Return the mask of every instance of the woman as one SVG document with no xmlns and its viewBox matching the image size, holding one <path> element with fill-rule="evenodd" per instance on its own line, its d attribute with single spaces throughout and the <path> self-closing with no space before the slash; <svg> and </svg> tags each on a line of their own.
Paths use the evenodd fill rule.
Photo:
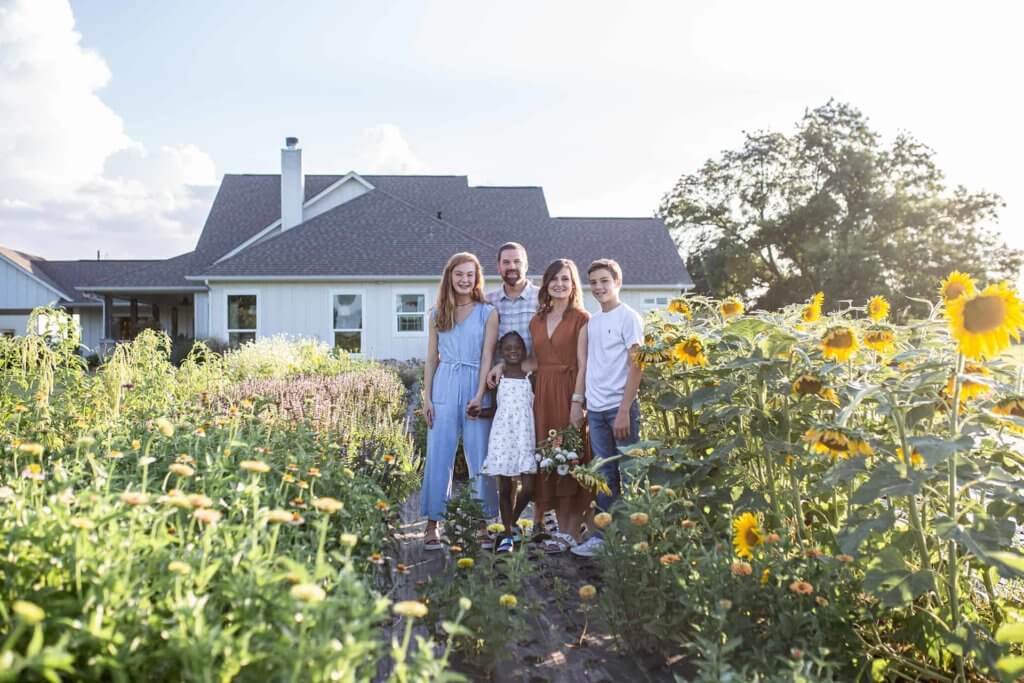
<svg viewBox="0 0 1024 683">
<path fill-rule="evenodd" d="M 574 261 L 559 259 L 551 263 L 544 273 L 538 296 L 538 312 L 530 322 L 530 331 L 533 338 L 536 382 L 534 411 L 537 440 L 545 439 L 550 429 L 562 430 L 571 425 L 582 431 L 587 353 L 587 323 L 590 317 L 583 306 L 579 274 Z M 593 496 L 570 476 L 552 474 L 536 476 L 534 497 L 536 522 L 545 524 L 545 531 L 552 537 L 541 546 L 548 553 L 562 552 L 580 540 L 580 528 Z M 584 437 L 584 452 L 579 455 L 582 464 L 590 461 L 589 445 Z M 551 515 L 543 516 L 547 510 L 554 510 L 558 525 L 551 524 Z"/>
<path fill-rule="evenodd" d="M 423 415 L 428 427 L 426 461 L 421 498 L 421 513 L 428 518 L 424 540 L 424 550 L 442 550 L 437 523 L 443 519 L 452 484 L 453 469 L 458 440 L 461 435 L 471 480 L 488 516 L 495 514 L 496 496 L 492 478 L 481 476 L 480 471 L 486 456 L 490 421 L 477 417 L 485 397 L 487 371 L 491 366 L 498 328 L 498 316 L 494 307 L 485 302 L 482 268 L 476 256 L 463 252 L 451 257 L 444 269 L 435 307 L 430 316 L 428 346 L 424 371 L 424 392 Z"/>
</svg>

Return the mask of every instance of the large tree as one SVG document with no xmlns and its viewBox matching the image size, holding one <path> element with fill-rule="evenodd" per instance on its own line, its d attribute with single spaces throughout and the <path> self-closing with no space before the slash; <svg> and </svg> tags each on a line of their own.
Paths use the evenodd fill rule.
<svg viewBox="0 0 1024 683">
<path fill-rule="evenodd" d="M 742 146 L 706 162 L 698 172 L 682 176 L 658 209 L 680 247 L 687 253 L 687 263 L 699 291 L 719 296 L 741 294 L 767 309 L 801 301 L 820 290 L 831 303 L 850 298 L 859 306 L 872 294 L 887 294 L 898 308 L 907 302 L 903 295 L 935 299 L 938 281 L 954 268 L 985 281 L 1000 278 L 1015 280 L 1024 261 L 1024 253 L 1007 248 L 991 229 L 1003 200 L 993 193 L 948 187 L 930 149 L 907 134 L 900 134 L 887 146 L 869 126 L 867 118 L 852 106 L 833 101 L 806 113 L 791 136 L 775 132 L 746 133 Z"/>
</svg>

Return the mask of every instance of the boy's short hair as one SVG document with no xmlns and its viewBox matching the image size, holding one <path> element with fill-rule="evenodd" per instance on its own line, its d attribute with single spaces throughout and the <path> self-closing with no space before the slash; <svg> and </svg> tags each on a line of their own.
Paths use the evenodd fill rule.
<svg viewBox="0 0 1024 683">
<path fill-rule="evenodd" d="M 517 242 L 506 242 L 499 247 L 497 254 L 497 261 L 500 265 L 502 255 L 505 250 L 516 249 L 525 256 L 527 253 L 525 247 L 521 244 Z"/>
<path fill-rule="evenodd" d="M 622 270 L 619 264 L 614 259 L 597 259 L 591 263 L 587 270 L 588 277 L 596 270 L 601 269 L 605 269 L 611 272 L 614 279 L 618 282 L 622 282 Z"/>
</svg>

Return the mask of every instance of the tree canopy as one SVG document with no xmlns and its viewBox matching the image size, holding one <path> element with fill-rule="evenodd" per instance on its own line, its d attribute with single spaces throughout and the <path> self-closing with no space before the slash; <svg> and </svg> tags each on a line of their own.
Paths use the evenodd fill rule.
<svg viewBox="0 0 1024 683">
<path fill-rule="evenodd" d="M 848 104 L 831 101 L 805 114 L 791 135 L 768 131 L 745 133 L 742 146 L 707 161 L 699 171 L 682 176 L 658 209 L 678 244 L 687 252 L 687 265 L 699 291 L 717 296 L 741 295 L 768 309 L 803 301 L 819 290 L 825 293 L 827 301 L 851 300 L 861 306 L 870 295 L 887 294 L 897 311 L 907 303 L 906 296 L 935 299 L 939 280 L 953 270 L 965 271 L 983 282 L 999 279 L 1015 280 L 1024 262 L 1022 251 L 1009 249 L 992 230 L 1003 202 L 997 194 L 948 186 L 930 148 L 903 132 L 887 146 L 862 113 Z"/>
</svg>

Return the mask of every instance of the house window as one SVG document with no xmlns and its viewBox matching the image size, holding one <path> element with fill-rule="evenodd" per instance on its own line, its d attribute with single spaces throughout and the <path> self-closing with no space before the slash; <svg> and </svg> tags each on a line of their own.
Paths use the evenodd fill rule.
<svg viewBox="0 0 1024 683">
<path fill-rule="evenodd" d="M 0 337 L 11 338 L 15 337 L 15 331 L 12 329 L 2 329 L 0 332 Z"/>
<path fill-rule="evenodd" d="M 332 299 L 334 346 L 350 353 L 362 353 L 363 311 L 363 295 L 355 293 L 335 294 Z"/>
<path fill-rule="evenodd" d="M 643 300 L 645 308 L 651 308 L 662 307 L 667 306 L 668 302 L 668 297 L 648 297 Z"/>
<path fill-rule="evenodd" d="M 425 294 L 418 293 L 410 294 L 396 294 L 396 332 L 401 333 L 423 333 L 425 329 Z"/>
<path fill-rule="evenodd" d="M 229 346 L 236 348 L 247 342 L 255 342 L 257 333 L 257 296 L 253 294 L 239 294 L 235 295 L 228 295 L 227 299 L 228 307 L 228 336 Z"/>
</svg>

